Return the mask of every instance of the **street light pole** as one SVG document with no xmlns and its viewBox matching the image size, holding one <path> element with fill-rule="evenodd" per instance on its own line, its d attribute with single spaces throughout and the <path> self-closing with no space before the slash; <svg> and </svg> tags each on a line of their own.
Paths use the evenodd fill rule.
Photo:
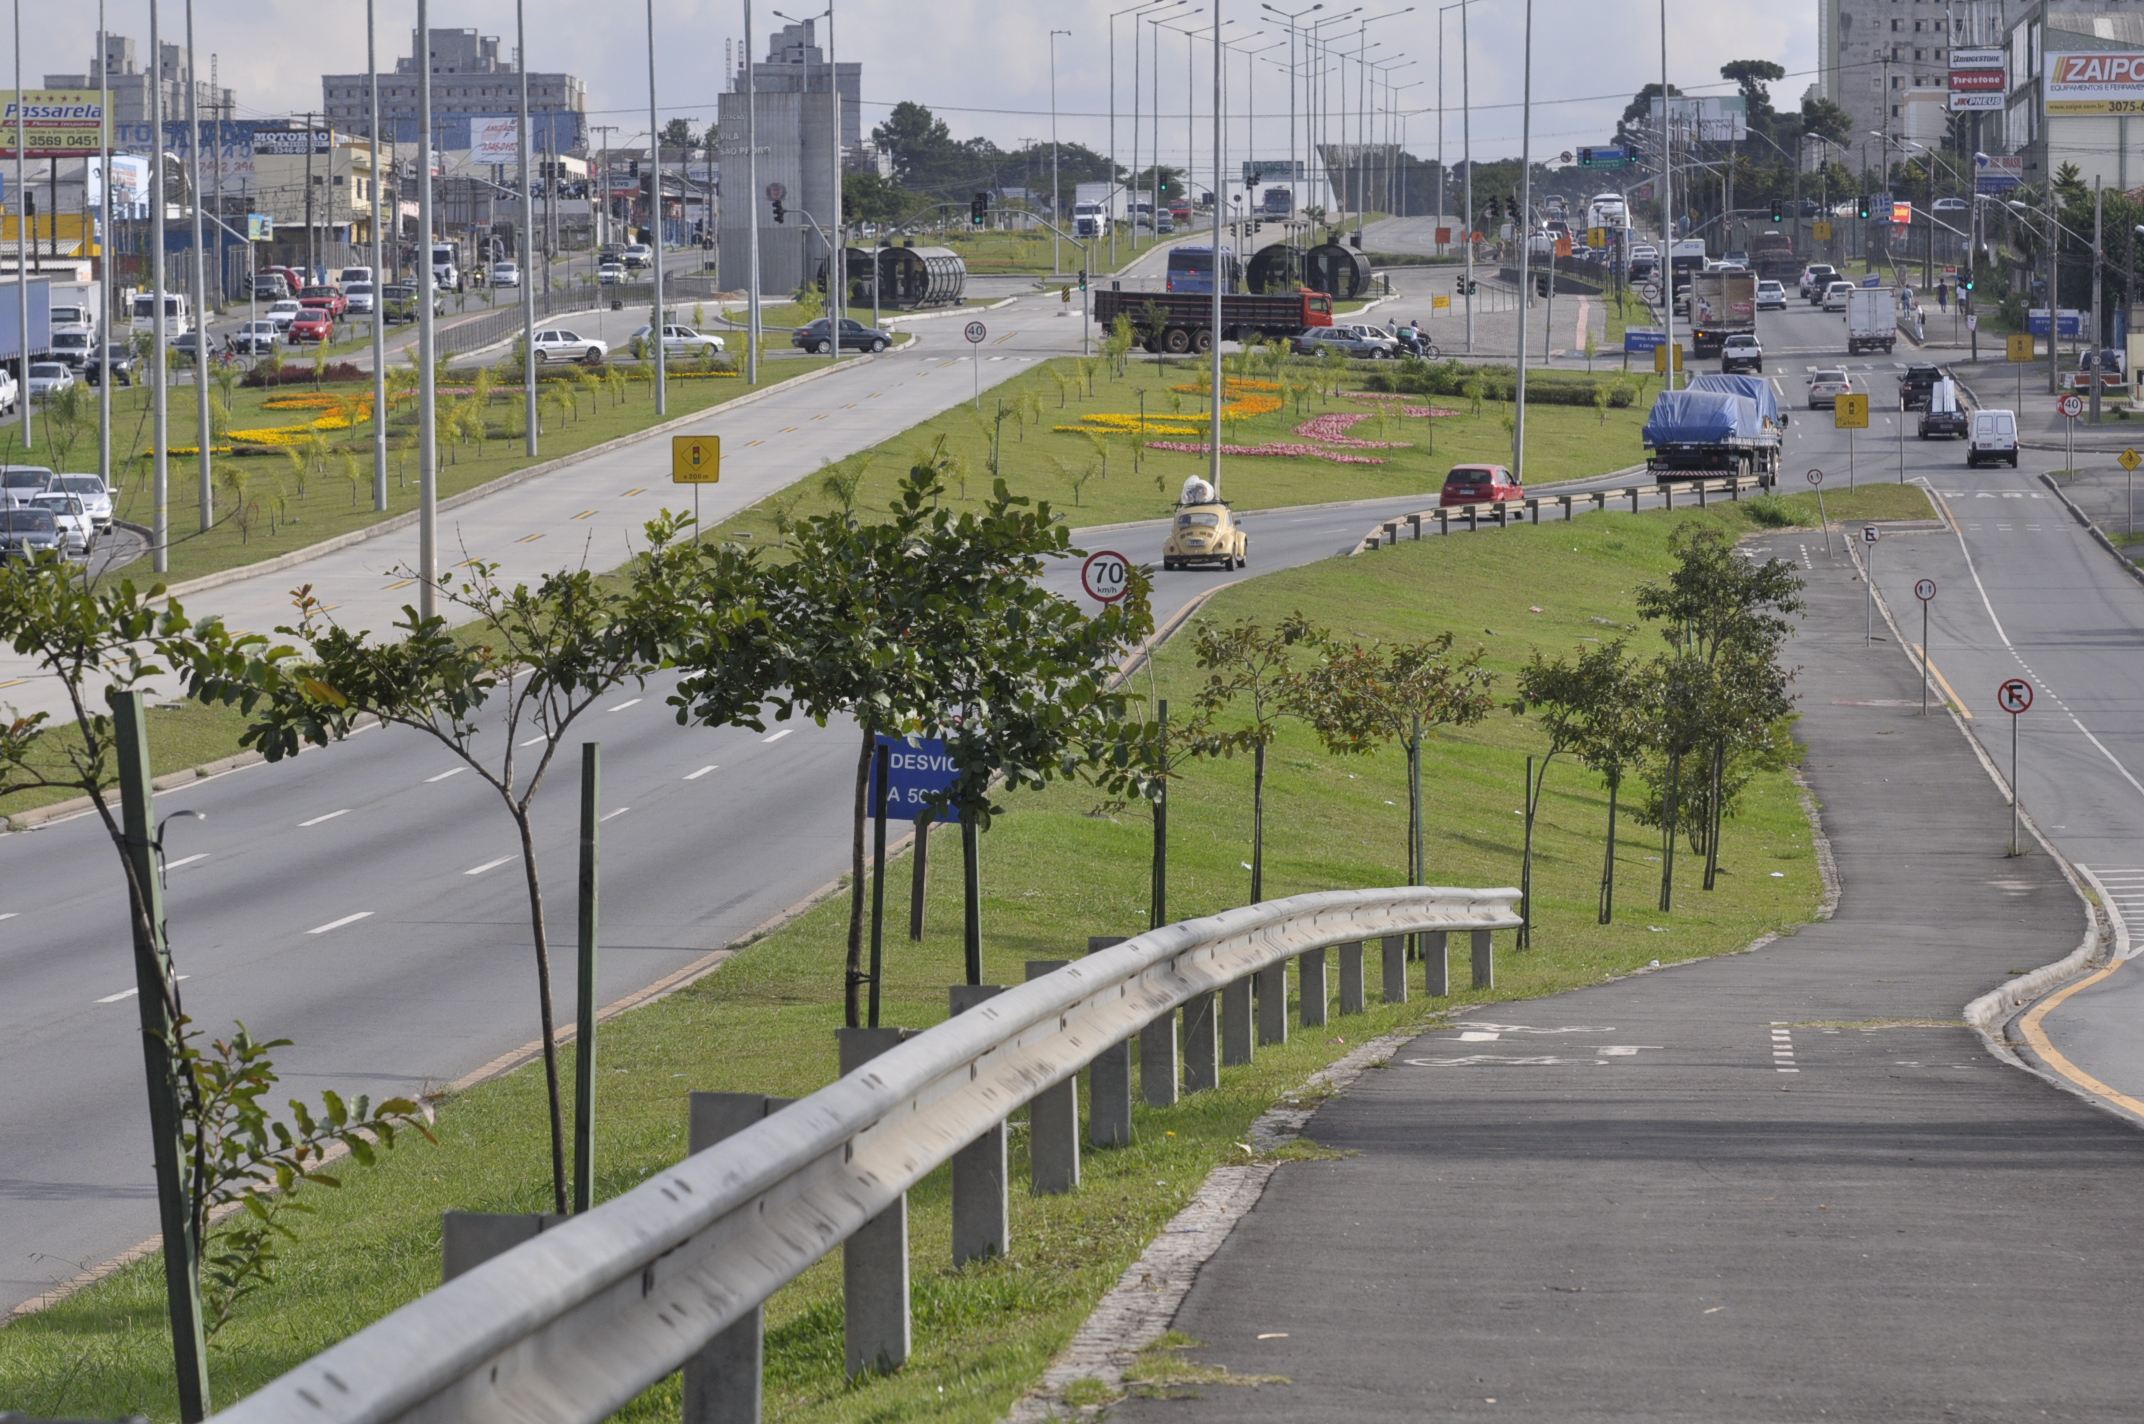
<svg viewBox="0 0 2144 1424">
<path fill-rule="evenodd" d="M 117 139 L 112 124 L 108 59 L 110 51 L 105 12 L 105 0 L 98 0 L 98 58 L 100 93 L 100 228 L 98 236 L 99 318 L 95 356 L 98 381 L 99 429 L 99 475 L 108 491 L 114 482 L 111 461 L 111 388 L 113 384 L 110 357 L 112 324 L 113 256 L 112 165 Z"/>
<path fill-rule="evenodd" d="M 193 0 L 185 0 L 187 79 L 186 101 L 190 173 L 193 278 L 190 284 L 194 310 L 194 372 L 197 427 L 197 496 L 199 532 L 207 532 L 214 524 L 214 496 L 212 480 L 212 424 L 207 386 L 206 265 L 198 95 L 194 54 Z M 57 211 L 51 217 L 56 238 Z"/>
<path fill-rule="evenodd" d="M 1061 273 L 1061 242 L 1053 226 L 1062 218 L 1059 179 L 1059 155 L 1057 121 L 1057 97 L 1055 51 L 1055 40 L 1059 35 L 1070 36 L 1072 32 L 1068 29 L 1051 29 L 1049 33 L 1052 167 L 1052 202 L 1051 217 L 1053 225 L 1052 245 L 1053 251 L 1053 274 Z"/>
<path fill-rule="evenodd" d="M 1223 262 L 1221 241 L 1224 207 L 1224 106 L 1225 46 L 1222 35 L 1224 25 L 1219 16 L 1220 0 L 1214 0 L 1212 102 L 1213 188 L 1210 281 L 1212 301 L 1209 379 L 1211 383 L 1209 445 L 1210 482 L 1218 499 L 1221 489 L 1222 408 L 1225 402 L 1222 355 L 1224 294 L 1228 273 Z M 1187 151 L 1187 180 L 1190 172 L 1190 156 Z"/>
<path fill-rule="evenodd" d="M 658 418 L 667 415 L 666 364 L 666 317 L 664 303 L 663 187 L 661 161 L 661 135 L 658 121 L 653 0 L 646 0 L 651 164 L 649 201 L 653 276 L 653 314 L 651 322 L 651 342 L 653 349 L 655 405 Z M 831 58 L 832 27 L 829 7 L 829 85 L 834 97 L 836 119 L 833 137 L 837 213 L 839 200 L 839 177 L 838 88 L 834 85 Z M 834 346 L 839 348 L 839 322 L 834 324 Z M 830 259 L 829 271 L 830 293 L 832 289 L 834 266 Z"/>
<path fill-rule="evenodd" d="M 524 335 L 523 372 L 526 452 L 532 459 L 539 454 L 539 419 L 534 342 L 534 274 L 530 236 L 533 223 L 529 83 L 523 0 L 515 0 L 517 40 L 518 94 L 518 152 L 521 195 L 520 282 Z M 384 450 L 382 446 L 378 482 L 378 497 L 384 501 Z M 598 175 L 598 186 L 607 200 L 608 171 Z M 384 427 L 384 403 L 380 404 L 380 420 Z M 376 370 L 381 361 L 376 353 Z"/>
<path fill-rule="evenodd" d="M 1666 0 L 1660 0 L 1661 83 L 1660 210 L 1666 274 L 1663 304 L 1666 360 L 1664 384 L 1667 389 L 1675 389 L 1675 363 L 1676 349 L 1674 327 L 1675 247 L 1672 211 L 1671 107 L 1668 77 Z"/>
<path fill-rule="evenodd" d="M 1515 229 L 1520 239 L 1519 268 L 1520 301 L 1516 355 L 1513 444 L 1513 475 L 1523 488 L 1525 476 L 1526 385 L 1527 381 L 1527 323 L 1525 305 L 1530 295 L 1531 213 L 1530 190 L 1531 172 L 1530 141 L 1531 101 L 1531 35 L 1533 0 L 1525 0 L 1522 60 L 1522 120 L 1520 216 Z"/>
<path fill-rule="evenodd" d="M 373 502 L 376 513 L 387 509 L 387 429 L 389 413 L 385 387 L 384 290 L 386 279 L 383 236 L 381 230 L 383 210 L 379 138 L 378 75 L 374 0 L 366 0 L 367 38 L 369 163 L 373 306 L 370 325 L 373 366 Z M 523 184 L 526 193 L 526 117 L 523 121 Z M 524 285 L 530 278 L 526 261 L 527 235 L 524 217 Z"/>
<path fill-rule="evenodd" d="M 747 218 L 747 384 L 757 387 L 761 335 L 759 206 L 762 197 L 758 182 L 756 127 L 756 62 L 752 53 L 751 0 L 742 0 L 745 78 L 747 192 L 744 196 Z"/>
<path fill-rule="evenodd" d="M 1472 195 L 1470 68 L 1468 33 L 1469 5 L 1463 0 L 1460 6 L 1462 25 L 1462 154 L 1466 169 L 1463 191 L 1462 232 L 1464 242 L 1466 342 L 1467 353 L 1472 354 L 1475 340 L 1475 317 L 1473 263 L 1475 246 L 1473 225 L 1475 210 Z"/>
<path fill-rule="evenodd" d="M 418 353 L 419 375 L 418 441 L 420 449 L 418 608 L 420 619 L 430 619 L 438 613 L 437 584 L 437 413 L 435 289 L 431 248 L 434 213 L 432 172 L 433 130 L 431 71 L 429 60 L 429 0 L 416 0 L 417 129 L 420 149 L 419 172 Z"/>
</svg>

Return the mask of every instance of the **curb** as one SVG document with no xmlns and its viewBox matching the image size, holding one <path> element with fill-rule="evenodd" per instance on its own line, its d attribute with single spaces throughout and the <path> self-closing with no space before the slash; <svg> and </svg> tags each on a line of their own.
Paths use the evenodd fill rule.
<svg viewBox="0 0 2144 1424">
<path fill-rule="evenodd" d="M 94 804 L 88 796 L 81 796 L 5 816 L 0 818 L 0 834 L 27 831 L 92 812 Z M 164 774 L 151 779 L 151 792 L 162 792 L 200 780 L 210 779 L 264 761 L 264 756 L 256 751 L 249 750 L 194 767 Z"/>
<path fill-rule="evenodd" d="M 2051 476 L 2043 473 L 2039 478 L 2058 499 L 2075 520 L 2088 531 L 2096 542 L 2115 559 L 2132 578 L 2144 585 L 2144 570 L 2140 570 L 2136 563 L 2124 555 L 2085 513 L 2068 498 Z"/>
<path fill-rule="evenodd" d="M 886 327 L 891 328 L 897 323 L 903 323 L 960 316 L 971 316 L 982 311 L 993 311 L 1010 305 L 1020 299 L 1019 295 L 1005 297 L 981 307 L 970 307 L 883 317 L 882 321 Z"/>
</svg>

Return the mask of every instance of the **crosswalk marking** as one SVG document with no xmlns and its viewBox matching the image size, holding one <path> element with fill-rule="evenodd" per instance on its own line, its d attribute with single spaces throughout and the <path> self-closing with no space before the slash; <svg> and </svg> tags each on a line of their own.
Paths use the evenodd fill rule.
<svg viewBox="0 0 2144 1424">
<path fill-rule="evenodd" d="M 2106 868 L 2100 870 L 2079 864 L 2078 869 L 2096 889 L 2114 924 L 2117 956 L 2124 959 L 2134 956 L 2140 947 L 2130 932 L 2133 927 L 2144 927 L 2144 868 Z"/>
</svg>

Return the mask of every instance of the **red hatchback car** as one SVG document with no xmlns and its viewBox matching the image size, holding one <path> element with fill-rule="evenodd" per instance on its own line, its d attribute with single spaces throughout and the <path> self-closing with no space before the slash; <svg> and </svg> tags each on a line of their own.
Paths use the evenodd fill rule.
<svg viewBox="0 0 2144 1424">
<path fill-rule="evenodd" d="M 1440 505 L 1446 507 L 1502 501 L 1516 501 L 1524 498 L 1523 488 L 1507 468 L 1499 465 L 1461 465 L 1450 469 L 1442 490 Z"/>
<path fill-rule="evenodd" d="M 332 317 L 322 308 L 307 308 L 294 317 L 287 331 L 288 338 L 294 344 L 304 341 L 326 342 L 331 338 L 333 326 Z"/>
</svg>

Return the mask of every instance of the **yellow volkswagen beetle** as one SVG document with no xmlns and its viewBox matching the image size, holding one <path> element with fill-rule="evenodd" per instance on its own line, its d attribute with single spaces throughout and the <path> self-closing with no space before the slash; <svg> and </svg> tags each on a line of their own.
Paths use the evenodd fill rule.
<svg viewBox="0 0 2144 1424">
<path fill-rule="evenodd" d="M 1164 547 L 1162 564 L 1165 570 L 1177 570 L 1196 564 L 1216 564 L 1225 569 L 1241 569 L 1247 566 L 1248 539 L 1246 531 L 1235 521 L 1230 506 L 1217 499 L 1180 505 Z"/>
</svg>

